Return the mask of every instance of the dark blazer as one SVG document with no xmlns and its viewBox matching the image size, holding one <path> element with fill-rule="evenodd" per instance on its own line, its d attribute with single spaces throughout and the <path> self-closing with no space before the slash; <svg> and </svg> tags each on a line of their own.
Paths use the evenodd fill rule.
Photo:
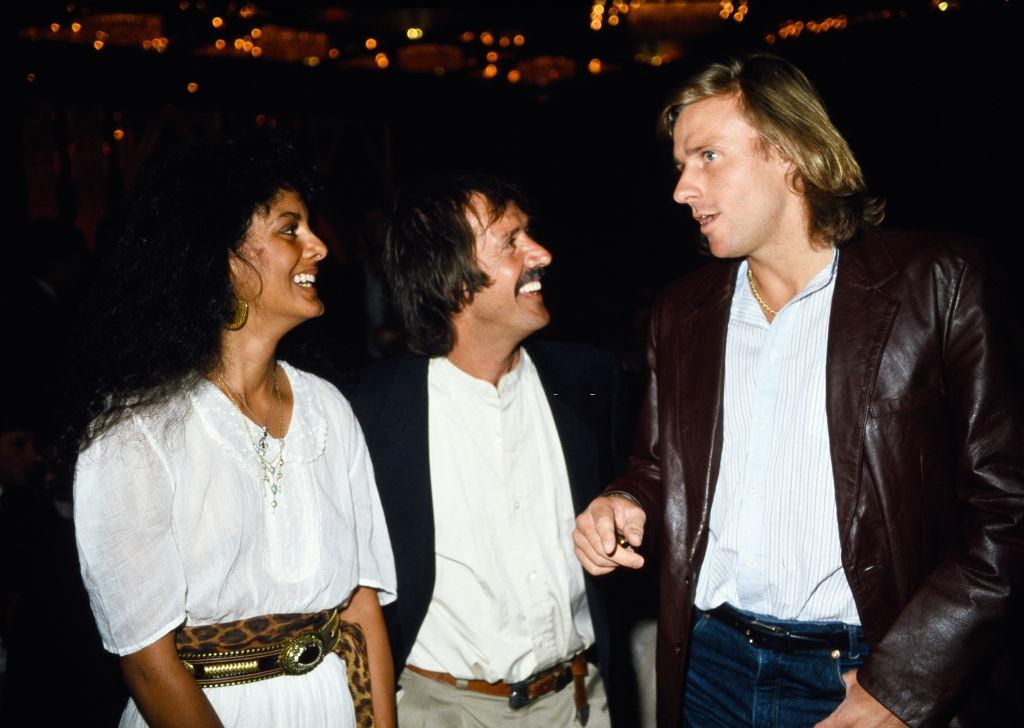
<svg viewBox="0 0 1024 728">
<path fill-rule="evenodd" d="M 833 299 L 827 351 L 827 416 L 844 568 L 872 652 L 858 675 L 863 687 L 909 725 L 944 725 L 964 707 L 978 682 L 992 684 L 990 669 L 1008 635 L 1007 620 L 1024 570 L 1024 418 L 1011 381 L 1005 342 L 994 334 L 989 297 L 977 252 L 957 242 L 927 236 L 873 231 L 842 249 Z M 645 510 L 661 559 L 661 599 L 657 656 L 659 727 L 679 727 L 694 589 L 706 549 L 710 511 L 722 452 L 723 382 L 726 334 L 738 263 L 715 262 L 689 275 L 667 293 L 653 311 L 648 347 L 651 378 L 643 406 L 637 449 L 625 476 L 611 486 L 634 495 Z M 1020 724 L 997 712 L 998 724 Z M 968 725 L 991 725 L 989 717 Z"/>
<path fill-rule="evenodd" d="M 378 363 L 368 370 L 350 398 L 366 437 L 395 555 L 399 600 L 385 609 L 396 675 L 403 669 L 431 601 L 435 578 L 434 531 L 428 445 L 427 357 L 407 355 Z M 620 470 L 620 427 L 618 407 L 619 371 L 611 355 L 586 346 L 539 341 L 526 347 L 543 384 L 563 449 L 575 510 L 579 514 Z M 608 685 L 612 653 L 606 600 L 594 580 L 586 574 L 585 581 L 602 674 Z"/>
</svg>

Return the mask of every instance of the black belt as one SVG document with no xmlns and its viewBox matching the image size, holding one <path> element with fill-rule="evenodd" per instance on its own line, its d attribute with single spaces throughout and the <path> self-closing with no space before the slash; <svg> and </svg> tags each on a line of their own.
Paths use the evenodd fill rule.
<svg viewBox="0 0 1024 728">
<path fill-rule="evenodd" d="M 755 646 L 784 652 L 800 650 L 834 650 L 849 651 L 851 647 L 849 631 L 844 628 L 826 632 L 800 632 L 790 631 L 746 617 L 726 603 L 704 613 L 704 614 L 742 632 L 750 644 Z"/>
</svg>

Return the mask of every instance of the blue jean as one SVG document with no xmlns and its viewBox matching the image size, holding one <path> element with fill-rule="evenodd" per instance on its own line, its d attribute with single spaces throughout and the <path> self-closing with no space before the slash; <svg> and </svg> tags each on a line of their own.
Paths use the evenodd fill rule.
<svg viewBox="0 0 1024 728">
<path fill-rule="evenodd" d="M 801 650 L 785 652 L 752 645 L 741 631 L 695 609 L 683 705 L 684 723 L 689 728 L 738 728 L 745 725 L 754 728 L 808 728 L 829 715 L 846 696 L 842 674 L 863 664 L 868 652 L 868 646 L 859 627 L 835 622 L 790 622 L 745 612 L 740 614 L 763 623 L 802 633 L 829 632 L 845 628 L 849 633 L 849 648 L 840 650 L 837 658 L 827 649 Z"/>
</svg>

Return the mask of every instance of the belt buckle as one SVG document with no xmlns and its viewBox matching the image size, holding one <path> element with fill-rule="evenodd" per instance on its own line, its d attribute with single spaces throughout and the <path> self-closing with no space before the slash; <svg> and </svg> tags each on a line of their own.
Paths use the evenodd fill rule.
<svg viewBox="0 0 1024 728">
<path fill-rule="evenodd" d="M 529 697 L 529 681 L 522 681 L 509 684 L 510 691 L 509 700 L 509 707 L 513 710 L 519 710 L 529 705 L 533 700 Z"/>
<path fill-rule="evenodd" d="M 761 622 L 756 619 L 747 620 L 747 627 L 745 631 L 749 641 L 753 644 L 760 643 L 761 646 L 769 646 L 772 641 L 780 639 L 784 641 L 788 640 L 789 632 L 783 628 Z"/>
<path fill-rule="evenodd" d="M 527 706 L 540 696 L 529 697 L 530 687 L 544 679 L 550 678 L 554 680 L 554 687 L 543 693 L 558 692 L 572 681 L 571 667 L 563 664 L 526 680 L 515 683 L 509 684 L 510 693 L 509 698 L 509 705 L 512 710 L 517 710 Z"/>
<path fill-rule="evenodd" d="M 285 674 L 294 675 L 299 675 L 307 673 L 319 665 L 324 658 L 326 652 L 324 642 L 320 635 L 314 632 L 299 635 L 290 640 L 282 650 L 279 659 L 279 666 Z"/>
<path fill-rule="evenodd" d="M 788 636 L 789 632 L 780 627 L 763 623 L 755 619 L 749 622 L 750 627 L 755 631 L 770 634 L 776 636 Z"/>
</svg>

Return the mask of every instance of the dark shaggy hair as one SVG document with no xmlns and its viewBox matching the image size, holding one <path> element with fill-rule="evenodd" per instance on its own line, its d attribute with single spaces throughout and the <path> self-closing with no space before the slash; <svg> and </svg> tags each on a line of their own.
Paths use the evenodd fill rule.
<svg viewBox="0 0 1024 728">
<path fill-rule="evenodd" d="M 737 94 L 748 121 L 758 130 L 764 143 L 774 148 L 797 167 L 797 180 L 807 202 L 811 233 L 830 245 L 840 245 L 856 237 L 864 226 L 879 225 L 884 215 L 884 201 L 867 193 L 863 173 L 848 144 L 830 119 L 820 95 L 802 71 L 784 59 L 764 52 L 709 64 L 673 94 L 661 113 L 660 122 L 662 131 L 671 138 L 676 120 L 687 106 L 711 97 Z"/>
<path fill-rule="evenodd" d="M 524 195 L 517 186 L 495 177 L 482 175 L 449 175 L 420 181 L 399 192 L 392 214 L 384 248 L 384 268 L 395 308 L 403 323 L 410 349 L 424 355 L 439 356 L 448 354 L 456 343 L 452 317 L 471 301 L 475 293 L 491 283 L 476 265 L 476 238 L 467 216 L 474 195 L 480 195 L 487 202 L 489 219 L 482 221 L 486 226 L 497 221 L 512 203 L 527 211 Z"/>
<path fill-rule="evenodd" d="M 74 365 L 76 371 L 73 408 L 65 438 L 65 454 L 71 456 L 123 419 L 129 409 L 157 406 L 190 386 L 220 362 L 222 329 L 233 313 L 235 298 L 229 273 L 229 256 L 242 248 L 255 212 L 265 213 L 280 190 L 291 190 L 311 203 L 316 191 L 311 168 L 305 165 L 291 143 L 277 136 L 257 134 L 239 138 L 216 138 L 190 144 L 144 172 L 131 191 L 118 216 L 108 249 L 102 250 L 99 270 L 86 308 Z"/>
</svg>

